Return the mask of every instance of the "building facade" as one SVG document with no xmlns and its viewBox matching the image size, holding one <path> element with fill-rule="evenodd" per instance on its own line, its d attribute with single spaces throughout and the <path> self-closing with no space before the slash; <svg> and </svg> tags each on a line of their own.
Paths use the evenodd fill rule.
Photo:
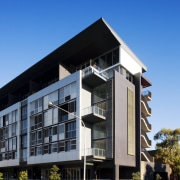
<svg viewBox="0 0 180 180">
<path fill-rule="evenodd" d="M 147 133 L 151 131 L 151 125 L 148 121 L 147 117 L 151 116 L 151 108 L 147 105 L 151 98 L 151 92 L 146 90 L 152 84 L 144 77 L 143 73 L 147 70 L 145 66 L 107 23 L 104 19 L 101 18 L 41 60 L 0 89 L 0 171 L 3 172 L 5 179 L 17 179 L 20 171 L 24 170 L 28 170 L 29 179 L 49 179 L 49 169 L 55 164 L 60 168 L 62 179 L 70 179 L 72 180 L 83 179 L 84 173 L 84 164 L 86 164 L 86 179 L 126 179 L 131 178 L 132 172 L 140 171 L 143 178 L 146 174 L 144 168 L 146 163 L 153 163 L 153 159 L 145 149 L 151 146 L 151 142 L 148 138 Z M 49 106 L 50 101 L 55 106 Z"/>
</svg>

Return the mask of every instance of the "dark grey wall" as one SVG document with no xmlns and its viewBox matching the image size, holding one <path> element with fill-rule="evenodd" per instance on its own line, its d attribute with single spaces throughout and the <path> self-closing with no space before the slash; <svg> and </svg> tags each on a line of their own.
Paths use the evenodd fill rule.
<svg viewBox="0 0 180 180">
<path fill-rule="evenodd" d="M 127 131 L 128 129 L 127 124 L 128 126 L 127 117 L 127 88 L 130 88 L 135 94 L 135 86 L 124 77 L 120 74 L 115 71 L 114 76 L 114 137 L 114 163 L 117 165 L 124 166 L 128 166 L 135 167 L 136 163 L 136 156 L 128 155 L 127 151 L 128 153 L 127 146 L 128 148 L 127 139 Z"/>
</svg>

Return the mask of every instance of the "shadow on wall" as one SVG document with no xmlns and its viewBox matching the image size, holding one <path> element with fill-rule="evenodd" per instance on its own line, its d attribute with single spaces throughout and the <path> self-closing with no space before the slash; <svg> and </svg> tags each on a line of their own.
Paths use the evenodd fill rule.
<svg viewBox="0 0 180 180">
<path fill-rule="evenodd" d="M 158 174 L 160 175 L 162 179 L 160 180 L 168 180 L 168 174 L 169 168 L 168 170 L 167 165 L 163 164 L 157 164 L 157 163 L 153 166 L 155 167 L 153 167 L 148 164 L 146 166 L 146 174 L 144 178 L 144 180 L 156 180 L 156 175 Z"/>
</svg>

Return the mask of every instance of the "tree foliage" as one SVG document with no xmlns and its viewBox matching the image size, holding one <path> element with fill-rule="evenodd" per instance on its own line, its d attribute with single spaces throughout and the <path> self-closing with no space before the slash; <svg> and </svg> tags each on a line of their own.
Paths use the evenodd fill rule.
<svg viewBox="0 0 180 180">
<path fill-rule="evenodd" d="M 50 177 L 49 175 L 50 180 L 60 180 L 61 178 L 60 179 L 61 174 L 57 172 L 59 171 L 59 170 L 58 166 L 54 165 L 53 166 L 50 170 Z"/>
<path fill-rule="evenodd" d="M 141 177 L 140 172 L 136 172 L 132 173 L 132 180 L 141 180 Z"/>
<path fill-rule="evenodd" d="M 154 140 L 156 140 L 157 141 L 156 146 L 157 151 L 156 155 L 156 159 L 162 162 L 162 163 L 169 164 L 172 170 L 172 174 L 179 175 L 180 175 L 180 149 L 179 142 L 180 132 L 180 128 L 173 130 L 163 128 L 165 129 L 162 129 L 157 133 L 154 135 Z"/>
<path fill-rule="evenodd" d="M 0 172 L 0 180 L 3 180 L 3 174 L 4 173 Z"/>
<path fill-rule="evenodd" d="M 28 174 L 27 170 L 25 171 L 20 171 L 19 176 L 19 180 L 28 180 Z"/>
</svg>

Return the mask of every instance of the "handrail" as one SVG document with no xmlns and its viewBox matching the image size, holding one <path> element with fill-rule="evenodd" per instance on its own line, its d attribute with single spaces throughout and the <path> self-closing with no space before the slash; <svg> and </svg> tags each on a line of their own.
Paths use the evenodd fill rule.
<svg viewBox="0 0 180 180">
<path fill-rule="evenodd" d="M 152 116 L 151 115 L 151 109 L 148 104 L 144 96 L 142 94 L 141 96 L 141 102 L 144 103 L 145 108 L 147 109 L 148 115 Z"/>
<path fill-rule="evenodd" d="M 151 146 L 151 139 L 150 141 L 146 133 L 142 130 L 141 131 L 141 135 L 144 136 L 144 137 L 148 144 L 148 146 Z"/>
<path fill-rule="evenodd" d="M 105 149 L 93 148 L 90 148 L 86 149 L 86 156 L 92 156 L 101 158 L 105 158 L 106 156 L 106 150 Z M 85 149 L 81 150 L 84 151 L 84 150 Z M 84 154 L 83 151 L 82 154 Z"/>
<path fill-rule="evenodd" d="M 154 162 L 154 157 L 150 155 L 148 151 L 144 148 L 143 149 L 142 147 L 141 152 L 146 158 L 147 160 L 148 158 L 149 162 Z"/>
<path fill-rule="evenodd" d="M 85 68 L 82 70 L 82 76 L 83 78 L 91 74 L 97 74 L 101 76 L 106 79 L 109 79 L 108 74 L 106 72 L 102 71 L 102 69 L 101 68 L 97 66 L 93 67 L 91 66 L 89 66 Z"/>
<path fill-rule="evenodd" d="M 146 99 L 148 101 L 152 100 L 152 93 L 148 90 L 144 91 L 143 90 L 142 94 Z"/>
<path fill-rule="evenodd" d="M 106 113 L 106 110 L 103 109 L 96 106 L 92 106 L 82 109 L 82 116 L 94 113 L 95 114 L 97 114 L 105 117 Z"/>
<path fill-rule="evenodd" d="M 148 121 L 144 113 L 142 111 L 141 115 L 141 119 L 143 119 L 145 123 L 146 127 L 147 125 L 147 130 L 150 132 L 152 130 L 151 125 Z"/>
</svg>

